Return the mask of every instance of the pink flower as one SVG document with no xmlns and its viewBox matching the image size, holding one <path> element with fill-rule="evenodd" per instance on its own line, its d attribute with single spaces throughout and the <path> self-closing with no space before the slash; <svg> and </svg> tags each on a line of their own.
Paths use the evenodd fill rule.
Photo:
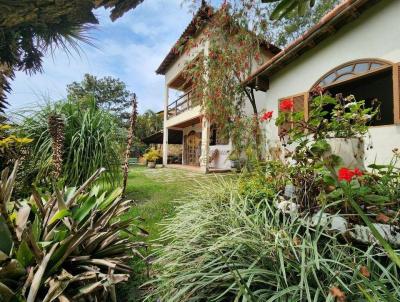
<svg viewBox="0 0 400 302">
<path fill-rule="evenodd" d="M 265 112 L 260 119 L 262 121 L 266 121 L 271 119 L 273 115 L 273 111 L 267 111 L 269 112 Z"/>
<path fill-rule="evenodd" d="M 279 109 L 282 111 L 291 111 L 294 105 L 293 100 L 291 99 L 286 99 L 282 101 L 279 105 Z"/>
</svg>

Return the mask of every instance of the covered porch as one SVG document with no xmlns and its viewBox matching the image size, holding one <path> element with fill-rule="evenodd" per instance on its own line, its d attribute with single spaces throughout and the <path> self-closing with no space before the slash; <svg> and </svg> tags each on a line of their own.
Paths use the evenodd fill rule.
<svg viewBox="0 0 400 302">
<path fill-rule="evenodd" d="M 196 117 L 168 127 L 164 126 L 164 130 L 146 138 L 142 141 L 149 144 L 162 144 L 163 166 L 172 168 L 204 173 L 213 172 L 222 172 L 229 171 L 231 167 L 229 156 L 231 148 L 229 141 L 224 142 L 218 141 L 216 134 L 216 130 L 210 125 L 208 121 L 200 116 Z"/>
</svg>

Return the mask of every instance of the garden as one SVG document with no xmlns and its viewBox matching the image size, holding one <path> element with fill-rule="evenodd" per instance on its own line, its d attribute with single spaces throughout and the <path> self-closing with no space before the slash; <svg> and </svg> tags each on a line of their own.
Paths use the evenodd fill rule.
<svg viewBox="0 0 400 302">
<path fill-rule="evenodd" d="M 0 38 L 25 42 L 0 45 L 0 59 L 10 70 L 1 76 L 0 117 L 0 301 L 48 302 L 53 301 L 222 301 L 400 301 L 400 149 L 394 149 L 391 162 L 366 165 L 364 150 L 375 147 L 368 140 L 370 124 L 379 113 L 380 107 L 371 108 L 351 95 L 333 95 L 318 85 L 312 92 L 307 117 L 294 109 L 294 100 L 289 98 L 279 102 L 279 112 L 257 109 L 253 88 L 243 87 L 241 76 L 249 73 L 243 57 L 251 53 L 250 60 L 257 54 L 254 37 L 234 27 L 232 40 L 221 41 L 218 37 L 224 35 L 226 16 L 222 10 L 221 19 L 217 19 L 216 40 L 210 43 L 213 52 L 208 59 L 195 64 L 188 71 L 197 84 L 193 92 L 203 99 L 202 109 L 205 116 L 220 126 L 220 132 L 232 140 L 233 150 L 230 158 L 238 163 L 237 172 L 206 175 L 159 166 L 160 150 L 141 143 L 144 138 L 162 129 L 162 116 L 150 111 L 138 113 L 138 98 L 121 80 L 111 77 L 100 78 L 86 74 L 81 82 L 74 82 L 67 86 L 68 96 L 64 99 L 51 101 L 30 111 L 19 112 L 10 117 L 5 115 L 6 102 L 5 93 L 12 93 L 8 83 L 17 69 L 40 69 L 42 51 L 47 50 L 52 43 L 61 43 L 64 32 L 49 36 L 43 33 L 44 27 L 30 29 L 39 33 L 30 37 L 24 23 L 10 27 L 12 34 Z M 96 5 L 111 7 L 113 20 L 142 2 L 88 1 L 87 14 L 78 14 L 79 5 L 58 10 L 84 19 L 64 19 L 80 25 L 96 21 L 92 11 Z M 278 19 L 310 8 L 310 1 L 305 5 L 293 0 L 276 1 L 271 17 Z M 272 156 L 264 131 L 270 125 L 277 125 L 280 134 L 279 157 Z M 247 100 L 252 107 L 252 114 L 246 117 L 242 108 Z M 144 157 L 148 166 L 129 161 L 136 156 Z M 232 51 L 231 46 L 240 42 L 243 47 L 241 51 Z M 243 0 L 245 10 L 252 5 Z M 248 17 L 243 9 L 239 18 Z M 250 15 L 261 20 L 265 15 Z M 239 76 L 231 71 L 239 70 Z"/>
</svg>

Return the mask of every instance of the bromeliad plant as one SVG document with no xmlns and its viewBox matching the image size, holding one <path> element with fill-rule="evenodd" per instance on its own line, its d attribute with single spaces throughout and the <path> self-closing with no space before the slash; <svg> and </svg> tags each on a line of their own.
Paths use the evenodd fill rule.
<svg viewBox="0 0 400 302">
<path fill-rule="evenodd" d="M 31 302 L 38 301 L 49 302 L 58 298 L 62 301 L 87 301 L 88 297 L 97 301 L 115 301 L 114 285 L 127 280 L 132 269 L 126 263 L 133 255 L 139 256 L 144 243 L 135 241 L 134 229 L 137 228 L 142 235 L 147 233 L 134 224 L 135 217 L 122 220 L 120 217 L 130 209 L 131 201 L 122 199 L 120 187 L 109 193 L 101 190 L 99 186 L 91 186 L 104 169 L 97 170 L 80 188 L 66 188 L 60 191 L 55 184 L 53 194 L 40 194 L 35 190 L 29 200 L 13 201 L 12 198 L 18 162 L 10 174 L 8 168 L 2 172 L 0 183 L 0 301 L 18 300 Z"/>
</svg>

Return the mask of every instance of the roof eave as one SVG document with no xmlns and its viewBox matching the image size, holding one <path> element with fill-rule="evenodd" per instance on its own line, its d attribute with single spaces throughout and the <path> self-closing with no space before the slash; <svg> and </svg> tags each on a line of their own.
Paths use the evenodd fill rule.
<svg viewBox="0 0 400 302">
<path fill-rule="evenodd" d="M 290 44 L 284 49 L 260 67 L 244 81 L 244 85 L 251 85 L 257 77 L 269 77 L 271 74 L 289 64 L 299 56 L 324 40 L 345 25 L 353 21 L 360 13 L 360 9 L 364 10 L 380 1 L 381 0 L 346 0 L 339 5 L 334 9 L 323 17 L 320 21 L 304 34 Z M 340 22 L 344 18 L 348 17 L 347 22 Z"/>
</svg>

